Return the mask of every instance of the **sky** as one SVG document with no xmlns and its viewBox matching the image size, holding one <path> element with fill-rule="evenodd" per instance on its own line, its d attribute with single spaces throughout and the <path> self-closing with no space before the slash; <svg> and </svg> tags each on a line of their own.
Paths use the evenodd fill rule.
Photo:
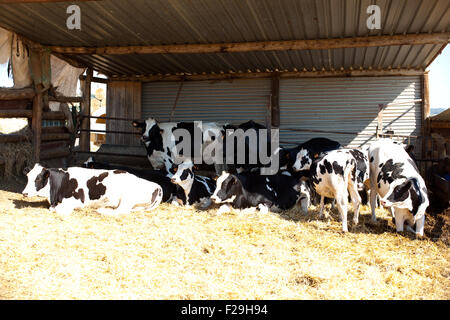
<svg viewBox="0 0 450 320">
<path fill-rule="evenodd" d="M 433 62 L 428 68 L 429 72 L 430 104 L 431 108 L 450 108 L 450 45 L 448 45 L 443 51 Z M 13 85 L 12 80 L 7 78 L 7 64 L 0 65 L 0 87 L 9 87 Z"/>
</svg>

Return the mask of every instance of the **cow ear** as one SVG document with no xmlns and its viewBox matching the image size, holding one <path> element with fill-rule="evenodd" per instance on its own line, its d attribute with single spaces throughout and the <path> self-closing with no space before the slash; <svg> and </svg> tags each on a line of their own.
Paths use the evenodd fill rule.
<svg viewBox="0 0 450 320">
<path fill-rule="evenodd" d="M 43 172 L 43 177 L 44 179 L 48 179 L 48 178 L 50 174 L 49 170 L 48 169 L 44 169 Z"/>
<path fill-rule="evenodd" d="M 405 150 L 408 154 L 412 152 L 413 152 L 414 148 L 414 145 L 408 145 L 405 149 Z"/>
<path fill-rule="evenodd" d="M 142 127 L 143 127 L 144 123 L 145 122 L 138 121 L 134 121 L 133 120 L 132 125 L 137 128 Z"/>
<path fill-rule="evenodd" d="M 317 154 L 316 152 L 313 157 L 315 158 L 313 159 L 317 159 L 319 156 L 318 152 Z"/>
<path fill-rule="evenodd" d="M 217 181 L 219 177 L 218 175 L 215 175 L 213 178 L 214 181 Z"/>
<path fill-rule="evenodd" d="M 32 170 L 27 166 L 23 169 L 23 174 L 26 175 Z"/>
</svg>

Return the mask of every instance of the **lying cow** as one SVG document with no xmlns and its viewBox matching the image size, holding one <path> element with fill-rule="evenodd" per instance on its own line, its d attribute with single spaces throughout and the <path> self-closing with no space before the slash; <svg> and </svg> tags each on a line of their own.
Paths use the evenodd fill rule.
<svg viewBox="0 0 450 320">
<path fill-rule="evenodd" d="M 297 180 L 288 173 L 278 173 L 274 175 L 260 175 L 256 173 L 248 172 L 236 175 L 226 172 L 222 172 L 222 174 L 217 180 L 217 186 L 211 199 L 216 203 L 223 204 L 219 209 L 219 213 L 227 212 L 231 210 L 230 206 L 235 209 L 258 208 L 263 212 L 270 210 L 274 212 L 279 212 L 282 210 L 287 210 L 295 206 L 299 201 L 303 201 L 302 208 L 309 206 L 309 199 L 307 195 L 303 196 L 300 194 L 301 186 Z"/>
<path fill-rule="evenodd" d="M 169 202 L 175 204 L 179 203 L 184 204 L 186 203 L 186 198 L 183 189 L 172 183 L 171 180 L 164 171 L 157 170 L 139 169 L 134 168 L 125 166 L 115 165 L 107 163 L 95 161 L 94 157 L 90 157 L 87 161 L 83 163 L 83 168 L 98 169 L 104 169 L 108 170 L 115 169 L 122 170 L 132 174 L 138 177 L 155 183 L 161 186 L 163 191 L 163 195 L 162 202 Z"/>
<path fill-rule="evenodd" d="M 330 151 L 339 149 L 341 146 L 339 142 L 331 140 L 327 138 L 320 138 L 311 139 L 303 143 L 296 147 L 295 158 L 294 162 L 292 165 L 293 170 L 296 172 L 305 170 L 309 170 L 314 160 L 320 157 L 324 153 Z M 287 153 L 286 157 L 292 157 L 292 151 Z M 289 159 L 287 165 L 291 164 L 293 160 Z"/>
<path fill-rule="evenodd" d="M 211 201 L 210 197 L 215 189 L 216 185 L 215 181 L 210 178 L 194 174 L 193 169 L 194 166 L 191 160 L 187 160 L 179 165 L 174 164 L 171 170 L 174 173 L 171 179 L 172 183 L 179 185 L 184 190 L 187 204 L 197 206 L 198 204 L 201 209 L 205 209 L 211 205 Z"/>
<path fill-rule="evenodd" d="M 348 195 L 350 195 L 354 210 L 354 216 L 353 221 L 355 225 L 358 223 L 359 209 L 361 203 L 361 199 L 358 193 L 358 183 L 357 162 L 353 154 L 354 150 L 342 150 L 334 150 L 326 153 L 320 158 L 313 162 L 310 168 L 310 179 L 315 191 L 321 196 L 320 209 L 320 216 L 324 217 L 324 198 L 334 198 L 340 214 L 342 223 L 342 231 L 348 232 L 347 219 L 347 213 Z"/>
<path fill-rule="evenodd" d="M 381 198 L 380 202 L 384 206 L 390 208 L 395 220 L 396 228 L 398 232 L 403 231 L 404 223 L 407 222 L 407 230 L 419 235 L 423 236 L 425 216 L 425 211 L 429 204 L 426 185 L 418 170 L 416 165 L 402 145 L 395 143 L 389 139 L 381 139 L 371 144 L 368 151 L 370 166 L 370 189 L 371 187 L 370 199 L 372 210 L 372 220 L 376 222 L 375 206 L 377 193 Z M 416 225 L 415 231 L 410 227 Z"/>
<path fill-rule="evenodd" d="M 116 209 L 99 208 L 97 211 L 102 214 L 108 215 L 127 214 L 139 207 L 143 210 L 151 210 L 157 207 L 161 202 L 163 193 L 161 187 L 155 183 L 141 179 L 131 174 L 121 170 L 102 170 L 71 167 L 66 169 L 52 168 L 46 168 L 37 164 L 27 174 L 28 183 L 23 191 L 24 197 L 39 196 L 47 198 L 50 204 L 50 210 L 62 215 L 70 215 L 74 209 L 96 204 L 111 206 Z"/>
</svg>

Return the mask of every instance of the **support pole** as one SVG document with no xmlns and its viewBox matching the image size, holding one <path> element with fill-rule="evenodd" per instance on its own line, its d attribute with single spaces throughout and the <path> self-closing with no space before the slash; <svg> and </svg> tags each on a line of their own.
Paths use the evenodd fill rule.
<svg viewBox="0 0 450 320">
<path fill-rule="evenodd" d="M 90 116 L 91 112 L 90 100 L 91 94 L 91 83 L 93 75 L 93 69 L 88 67 L 86 74 L 86 79 L 83 81 L 81 86 L 83 95 L 83 100 L 81 104 L 81 115 L 86 116 Z M 84 117 L 81 121 L 80 129 L 87 130 L 85 131 L 81 131 L 80 136 L 79 144 L 80 148 L 80 151 L 90 151 L 90 118 Z"/>
<path fill-rule="evenodd" d="M 279 90 L 280 86 L 279 84 L 280 78 L 278 73 L 275 73 L 273 77 L 272 76 L 271 91 L 271 121 L 272 127 L 278 128 L 280 125 L 280 117 L 279 96 Z"/>
<path fill-rule="evenodd" d="M 42 131 L 42 125 L 43 103 L 43 96 L 41 92 L 43 86 L 39 85 L 35 88 L 37 92 L 33 99 L 32 120 L 32 130 L 33 136 L 32 140 L 33 150 L 33 159 L 36 164 L 40 161 L 41 133 Z"/>
</svg>

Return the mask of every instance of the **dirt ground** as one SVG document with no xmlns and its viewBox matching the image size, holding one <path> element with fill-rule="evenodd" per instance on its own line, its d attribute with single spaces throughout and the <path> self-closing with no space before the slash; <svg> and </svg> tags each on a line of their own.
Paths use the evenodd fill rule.
<svg viewBox="0 0 450 320">
<path fill-rule="evenodd" d="M 282 215 L 238 212 L 218 216 L 215 209 L 200 211 L 163 204 L 152 212 L 140 212 L 118 217 L 103 217 L 91 209 L 78 210 L 70 216 L 63 219 L 48 210 L 48 204 L 40 198 L 23 198 L 20 192 L 24 186 L 24 180 L 0 182 L 0 299 L 446 299 L 450 299 L 449 209 L 427 214 L 424 240 L 407 233 L 396 233 L 389 214 L 383 210 L 377 210 L 378 223 L 371 223 L 369 208 L 363 207 L 359 224 L 354 227 L 351 221 L 353 213 L 349 213 L 349 233 L 341 233 L 337 212 L 332 211 L 330 221 L 317 218 L 317 208 L 313 207 L 308 215 L 304 216 L 294 209 Z"/>
</svg>

